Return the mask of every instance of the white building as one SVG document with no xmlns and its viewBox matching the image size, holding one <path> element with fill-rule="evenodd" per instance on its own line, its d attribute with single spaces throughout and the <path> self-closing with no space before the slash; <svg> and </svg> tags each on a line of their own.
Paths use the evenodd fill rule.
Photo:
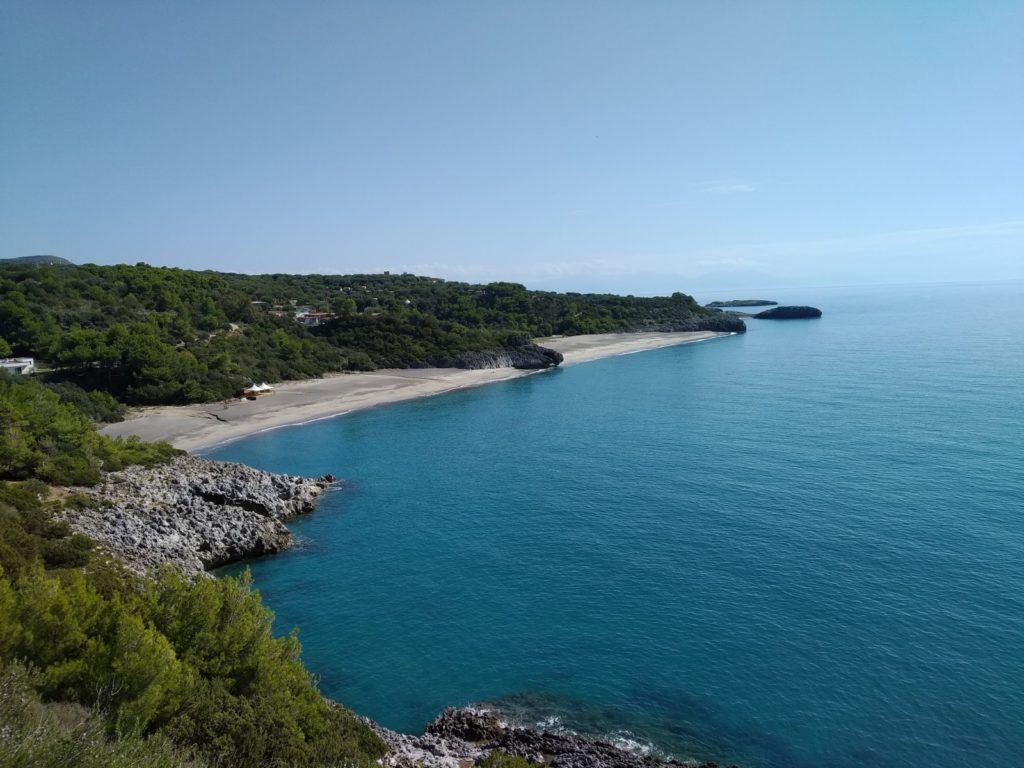
<svg viewBox="0 0 1024 768">
<path fill-rule="evenodd" d="M 0 368 L 13 373 L 25 375 L 31 373 L 34 369 L 34 358 L 4 358 L 0 360 Z"/>
</svg>

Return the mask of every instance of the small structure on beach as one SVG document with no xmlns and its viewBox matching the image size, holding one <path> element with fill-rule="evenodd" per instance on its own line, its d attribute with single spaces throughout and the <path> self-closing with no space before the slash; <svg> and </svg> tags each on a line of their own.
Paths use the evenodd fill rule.
<svg viewBox="0 0 1024 768">
<path fill-rule="evenodd" d="M 266 383 L 260 384 L 253 384 L 240 390 L 238 396 L 246 399 L 253 400 L 259 397 L 274 394 L 274 388 Z"/>
<path fill-rule="evenodd" d="M 0 360 L 0 368 L 15 374 L 26 375 L 32 373 L 34 369 L 34 358 L 4 358 Z"/>
</svg>

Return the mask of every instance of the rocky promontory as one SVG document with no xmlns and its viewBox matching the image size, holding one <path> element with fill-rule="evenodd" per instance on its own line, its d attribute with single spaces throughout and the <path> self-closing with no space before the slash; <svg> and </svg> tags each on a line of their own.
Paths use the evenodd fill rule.
<svg viewBox="0 0 1024 768">
<path fill-rule="evenodd" d="M 556 768 L 674 768 L 681 765 L 690 768 L 719 768 L 717 763 L 681 762 L 631 751 L 603 741 L 568 732 L 556 732 L 510 725 L 492 711 L 470 708 L 448 708 L 427 726 L 423 734 L 416 736 L 398 733 L 384 728 L 370 720 L 364 720 L 388 744 L 389 753 L 383 760 L 384 768 L 460 768 L 473 764 L 495 750 Z"/>
<path fill-rule="evenodd" d="M 250 557 L 279 551 L 290 546 L 291 536 L 283 521 L 313 509 L 316 500 L 336 479 L 330 475 L 316 479 L 276 474 L 241 465 L 182 455 L 163 465 L 151 468 L 135 466 L 107 474 L 100 485 L 79 491 L 90 501 L 66 512 L 69 524 L 77 531 L 97 541 L 139 574 L 171 562 L 190 578 L 216 567 Z"/>
<path fill-rule="evenodd" d="M 536 344 L 526 337 L 511 337 L 507 343 L 507 348 L 501 349 L 465 352 L 450 360 L 441 361 L 440 367 L 451 367 L 465 369 L 487 369 L 508 367 L 527 370 L 545 369 L 558 366 L 563 360 L 563 355 L 559 352 Z"/>
<path fill-rule="evenodd" d="M 778 306 L 771 309 L 760 312 L 753 316 L 755 319 L 795 319 L 818 318 L 822 317 L 822 311 L 818 308 L 807 306 Z"/>
<path fill-rule="evenodd" d="M 735 299 L 726 301 L 712 301 L 704 306 L 708 308 L 722 308 L 745 307 L 768 306 L 773 306 L 779 303 L 771 300 L 753 299 Z"/>
<path fill-rule="evenodd" d="M 745 333 L 746 325 L 738 314 L 728 313 L 718 311 L 703 315 L 693 315 L 688 318 L 648 323 L 634 330 L 641 332 L 687 332 L 706 331 L 736 333 Z"/>
</svg>

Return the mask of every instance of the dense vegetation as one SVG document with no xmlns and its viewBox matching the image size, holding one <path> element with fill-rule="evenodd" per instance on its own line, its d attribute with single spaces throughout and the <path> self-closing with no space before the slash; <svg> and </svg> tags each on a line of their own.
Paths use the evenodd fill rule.
<svg viewBox="0 0 1024 768">
<path fill-rule="evenodd" d="M 33 356 L 45 369 L 41 378 L 0 374 L 0 765 L 89 768 L 115 764 L 146 768 L 246 766 L 369 766 L 386 751 L 383 743 L 351 713 L 324 700 L 301 662 L 296 635 L 274 638 L 271 616 L 246 578 L 188 583 L 170 568 L 146 580 L 130 574 L 67 525 L 63 513 L 86 499 L 51 486 L 92 485 L 108 470 L 164 462 L 177 452 L 168 445 L 101 437 L 94 424 L 122 418 L 123 403 L 189 402 L 225 398 L 250 381 L 304 378 L 332 371 L 453 364 L 462 353 L 513 347 L 523 337 L 674 327 L 677 323 L 724 322 L 682 294 L 656 299 L 533 292 L 511 283 L 476 286 L 408 275 L 318 276 L 249 276 L 135 266 L 75 266 L 38 260 L 0 264 L 0 356 Z M 308 328 L 296 321 L 296 307 L 333 315 L 320 327 Z M 484 765 L 520 768 L 526 761 L 495 753 Z"/>
<path fill-rule="evenodd" d="M 103 717 L 80 705 L 66 702 L 43 702 L 37 690 L 39 674 L 17 663 L 0 669 L 0 721 L 5 729 L 0 739 L 0 765 L 13 768 L 150 768 L 178 768 L 185 765 L 201 768 L 202 764 L 199 760 L 187 761 L 182 751 L 160 735 L 146 738 L 128 735 L 116 739 L 107 739 L 107 727 Z"/>
<path fill-rule="evenodd" d="M 124 408 L 106 392 L 85 390 L 67 381 L 54 383 L 0 372 L 0 765 L 39 768 L 212 768 L 272 766 L 374 766 L 386 750 L 384 743 L 352 713 L 324 699 L 301 662 L 297 636 L 273 637 L 272 618 L 247 578 L 187 582 L 170 566 L 145 580 L 127 571 L 86 537 L 73 533 L 64 515 L 89 499 L 56 486 L 91 485 L 105 472 L 131 464 L 157 464 L 178 453 L 171 446 L 103 437 L 95 431 L 95 422 L 119 418 Z M 19 345 L 30 335 L 54 331 L 58 351 L 71 349 L 75 339 L 122 338 L 122 325 L 86 328 L 75 322 L 65 334 L 59 320 L 27 304 L 10 337 Z M 530 762 L 495 752 L 481 763 L 492 768 L 528 768 Z M 81 365 L 97 376 L 121 376 L 115 365 Z M 124 333 L 125 344 L 165 343 Z M 301 336 L 293 325 L 274 329 L 290 339 Z M 190 352 L 168 345 L 167 360 Z M 4 306 L 21 306 L 23 301 L 7 293 Z M 159 321 L 144 321 L 148 333 L 158 334 Z M 374 354 L 384 354 L 385 342 L 379 340 Z M 46 269 L 34 273 L 45 281 Z"/>
<path fill-rule="evenodd" d="M 735 329 L 737 321 L 701 307 L 685 294 L 654 298 L 538 292 L 513 283 L 473 285 L 410 275 L 244 275 L 125 265 L 116 266 L 23 264 L 0 262 L 0 335 L 15 355 L 32 356 L 52 367 L 51 380 L 72 382 L 131 403 L 175 403 L 208 401 L 232 396 L 245 383 L 314 377 L 332 371 L 452 364 L 462 352 L 508 348 L 518 338 L 680 327 Z M 305 307 L 334 316 L 322 326 L 307 328 L 295 320 L 295 309 Z"/>
<path fill-rule="evenodd" d="M 246 578 L 187 582 L 171 568 L 146 581 L 129 574 L 69 528 L 61 511 L 83 501 L 79 496 L 57 497 L 45 481 L 64 482 L 127 463 L 162 461 L 175 452 L 168 446 L 109 440 L 96 434 L 88 417 L 33 380 L 0 376 L 0 478 L 21 480 L 0 483 L 0 764 L 32 766 L 270 766 L 369 765 L 384 752 L 384 744 L 349 712 L 324 701 L 301 662 L 296 636 L 276 638 L 271 633 L 272 616 Z"/>
<path fill-rule="evenodd" d="M 0 264 L 9 263 L 7 264 L 14 264 L 72 265 L 74 263 L 59 256 L 46 255 L 31 255 L 0 260 Z"/>
<path fill-rule="evenodd" d="M 33 478 L 64 485 L 91 485 L 99 481 L 101 470 L 114 471 L 131 464 L 150 465 L 164 461 L 178 452 L 165 443 L 146 443 L 134 438 L 110 438 L 97 433 L 93 422 L 86 413 L 94 414 L 104 402 L 103 392 L 92 397 L 71 386 L 59 386 L 56 391 L 27 378 L 0 373 L 0 479 L 19 480 Z"/>
</svg>

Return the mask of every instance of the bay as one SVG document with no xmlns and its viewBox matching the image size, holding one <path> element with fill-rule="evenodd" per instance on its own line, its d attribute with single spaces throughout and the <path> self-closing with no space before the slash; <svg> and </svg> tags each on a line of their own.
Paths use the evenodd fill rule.
<svg viewBox="0 0 1024 768">
<path fill-rule="evenodd" d="M 767 298 L 822 307 L 822 320 L 751 321 L 746 335 L 586 363 L 503 383 L 269 432 L 221 447 L 208 455 L 281 472 L 339 475 L 345 482 L 312 515 L 291 525 L 300 545 L 288 553 L 247 564 L 283 632 L 298 625 L 306 662 L 327 694 L 395 729 L 416 731 L 447 705 L 492 701 L 521 718 L 608 736 L 673 755 L 759 766 L 1013 765 L 1024 750 L 1024 328 L 1021 283 L 773 291 Z"/>
</svg>

